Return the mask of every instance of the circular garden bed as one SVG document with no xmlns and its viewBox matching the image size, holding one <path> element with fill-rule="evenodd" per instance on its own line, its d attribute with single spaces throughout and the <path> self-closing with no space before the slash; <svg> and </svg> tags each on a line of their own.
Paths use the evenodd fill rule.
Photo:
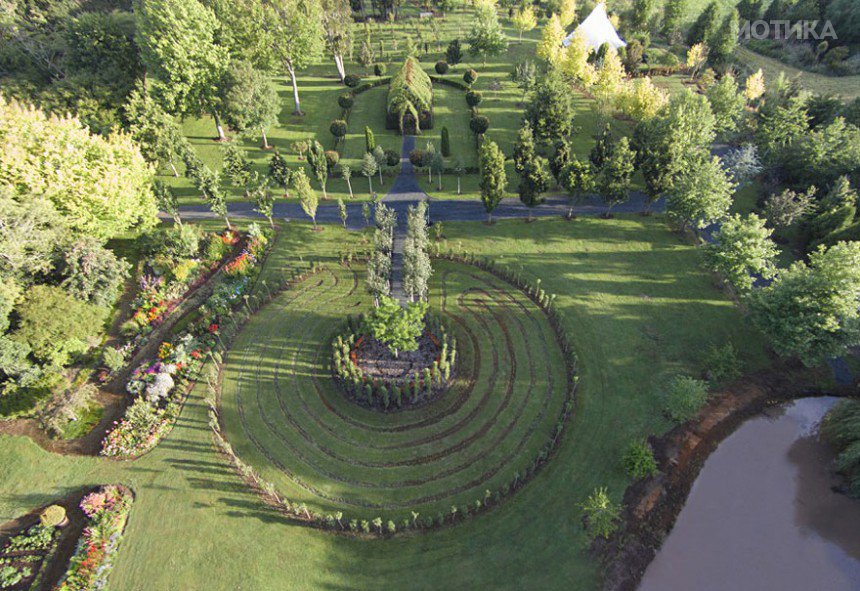
<svg viewBox="0 0 860 591">
<path fill-rule="evenodd" d="M 389 412 L 416 407 L 430 402 L 447 389 L 453 379 L 453 368 L 456 358 L 456 341 L 434 318 L 428 318 L 427 329 L 417 341 L 417 348 L 413 351 L 400 351 L 396 354 L 386 345 L 369 334 L 363 334 L 361 320 L 348 322 L 350 330 L 335 340 L 332 353 L 334 375 L 349 398 L 363 406 Z"/>
<path fill-rule="evenodd" d="M 267 495 L 291 516 L 339 531 L 388 533 L 453 524 L 516 493 L 552 455 L 574 403 L 573 355 L 546 293 L 517 284 L 518 279 L 462 261 L 436 260 L 430 286 L 430 308 L 456 342 L 456 371 L 449 374 L 450 383 L 422 403 L 385 413 L 344 396 L 342 386 L 332 379 L 332 343 L 340 333 L 343 358 L 345 312 L 355 315 L 372 310 L 364 285 L 365 268 L 362 264 L 338 265 L 323 269 L 283 292 L 248 321 L 234 342 L 222 370 L 221 421 L 230 452 L 253 469 Z M 346 358 L 364 372 L 377 371 L 391 379 L 410 373 L 404 366 L 379 363 L 372 354 L 376 347 L 362 340 L 347 346 Z M 445 342 L 434 343 L 428 335 L 424 350 L 413 361 L 423 368 Z"/>
</svg>

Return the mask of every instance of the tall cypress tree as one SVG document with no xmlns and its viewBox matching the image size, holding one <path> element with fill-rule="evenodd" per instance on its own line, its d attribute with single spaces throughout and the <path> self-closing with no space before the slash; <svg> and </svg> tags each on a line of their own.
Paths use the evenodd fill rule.
<svg viewBox="0 0 860 591">
<path fill-rule="evenodd" d="M 488 222 L 492 223 L 492 213 L 499 204 L 504 196 L 506 184 L 505 157 L 496 143 L 491 140 L 485 140 L 481 145 L 479 157 L 481 200 L 488 215 Z"/>
<path fill-rule="evenodd" d="M 720 25 L 720 9 L 717 2 L 712 2 L 701 14 L 688 32 L 687 42 L 690 46 L 703 42 L 709 45 Z"/>
</svg>

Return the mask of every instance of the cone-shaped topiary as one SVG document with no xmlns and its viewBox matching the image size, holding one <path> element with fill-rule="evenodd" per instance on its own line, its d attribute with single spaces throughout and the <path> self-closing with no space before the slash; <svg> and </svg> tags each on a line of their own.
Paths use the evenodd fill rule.
<svg viewBox="0 0 860 591">
<path fill-rule="evenodd" d="M 408 57 L 397 73 L 393 76 L 390 84 L 387 102 L 388 123 L 390 127 L 397 127 L 403 134 L 405 128 L 414 126 L 414 132 L 420 132 L 422 127 L 428 128 L 432 119 L 432 83 L 429 76 L 421 67 L 418 61 L 412 57 Z"/>
</svg>

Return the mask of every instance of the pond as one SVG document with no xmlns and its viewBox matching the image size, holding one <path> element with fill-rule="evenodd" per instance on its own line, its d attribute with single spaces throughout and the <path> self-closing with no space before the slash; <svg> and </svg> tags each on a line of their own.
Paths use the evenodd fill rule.
<svg viewBox="0 0 860 591">
<path fill-rule="evenodd" d="M 748 421 L 722 443 L 706 461 L 670 534 L 644 575 L 639 591 L 691 590 L 736 591 L 775 589 L 782 591 L 825 589 L 829 591 L 860 590 L 860 501 L 833 492 L 834 478 L 830 471 L 831 451 L 817 436 L 817 426 L 837 398 L 805 398 L 780 406 Z"/>
</svg>

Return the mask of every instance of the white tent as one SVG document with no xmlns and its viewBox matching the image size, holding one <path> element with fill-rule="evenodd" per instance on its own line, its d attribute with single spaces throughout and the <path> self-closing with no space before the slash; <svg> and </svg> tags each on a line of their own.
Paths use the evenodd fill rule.
<svg viewBox="0 0 860 591">
<path fill-rule="evenodd" d="M 574 36 L 581 33 L 585 39 L 587 44 L 593 51 L 597 51 L 602 44 L 607 43 L 616 50 L 627 45 L 620 37 L 610 21 L 604 3 L 599 3 L 589 16 L 569 35 L 563 40 L 562 44 L 566 47 L 570 45 Z"/>
</svg>

